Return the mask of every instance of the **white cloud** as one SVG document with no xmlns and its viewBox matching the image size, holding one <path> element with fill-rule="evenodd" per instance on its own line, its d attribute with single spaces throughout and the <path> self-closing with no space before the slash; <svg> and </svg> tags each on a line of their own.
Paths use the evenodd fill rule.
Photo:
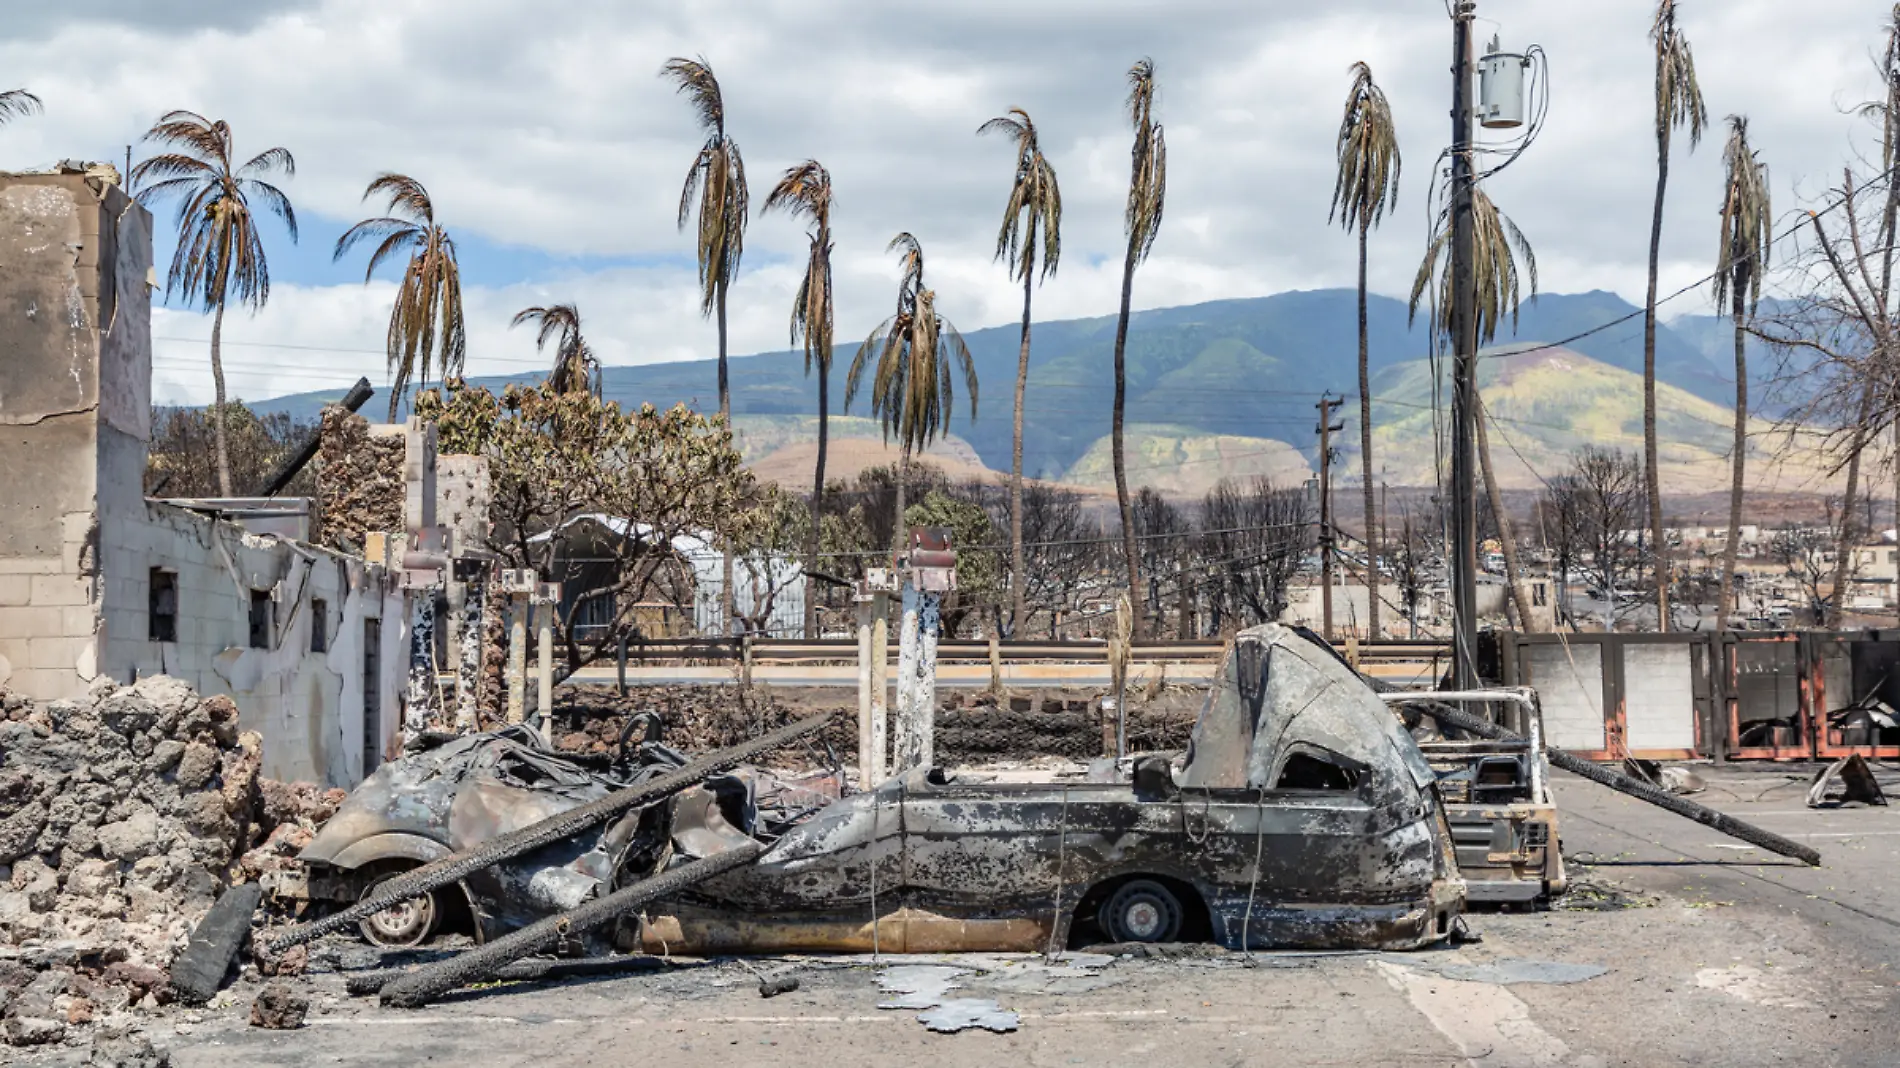
<svg viewBox="0 0 1900 1068">
<path fill-rule="evenodd" d="M 1352 282 L 1354 242 L 1326 222 L 1334 131 L 1350 61 L 1368 59 L 1392 98 L 1408 166 L 1398 211 L 1372 240 L 1372 287 L 1402 296 L 1424 245 L 1431 163 L 1447 136 L 1449 28 L 1437 3 L 1298 3 L 973 0 L 936 9 L 868 2 L 582 2 L 550 8 L 507 0 L 322 0 L 239 5 L 115 0 L 86 8 L 3 0 L 18 33 L 0 47 L 0 70 L 45 98 L 47 113 L 0 129 L 0 157 L 25 165 L 81 155 L 116 159 L 161 110 L 182 106 L 230 119 L 244 149 L 288 145 L 301 164 L 288 189 L 304 214 L 355 219 L 364 182 L 386 168 L 422 178 L 452 229 L 504 245 L 657 265 L 556 271 L 530 285 L 470 288 L 473 368 L 486 371 L 536 361 L 530 338 L 505 323 L 527 303 L 578 302 L 594 343 L 612 363 L 711 355 L 713 334 L 692 297 L 691 241 L 674 227 L 679 184 L 698 139 L 688 107 L 654 73 L 670 54 L 706 54 L 725 83 L 731 131 L 744 148 L 757 206 L 779 169 L 811 155 L 834 171 L 840 338 L 855 338 L 886 312 L 895 276 L 883 244 L 901 228 L 923 239 L 943 309 L 966 330 L 1015 320 L 1021 296 L 990 258 L 1010 164 L 1005 144 L 973 136 L 979 122 L 1016 104 L 1033 112 L 1065 185 L 1064 264 L 1037 296 L 1039 316 L 1109 314 L 1117 297 L 1127 130 L 1120 111 L 1127 63 L 1147 53 L 1159 64 L 1171 161 L 1169 211 L 1158 248 L 1135 288 L 1142 308 Z M 1555 74 L 1549 129 L 1527 155 L 1489 188 L 1537 246 L 1546 290 L 1606 288 L 1641 299 L 1654 174 L 1647 0 L 1605 0 L 1582 9 L 1567 0 L 1485 1 L 1507 45 L 1544 44 Z M 1842 110 L 1870 93 L 1881 6 L 1853 0 L 1811 0 L 1794 20 L 1776 0 L 1690 0 L 1681 10 L 1712 116 L 1746 112 L 1784 208 L 1832 182 L 1860 125 Z M 379 371 L 387 291 L 338 268 L 336 284 L 279 285 L 266 312 L 228 323 L 235 390 L 253 397 Z M 802 234 L 783 217 L 755 217 L 732 304 L 734 353 L 781 347 Z M 1661 288 L 1667 292 L 1701 277 L 1712 249 L 1721 131 L 1712 127 L 1700 150 L 1673 155 Z M 161 344 L 160 395 L 201 398 L 208 392 L 200 347 Z M 209 324 L 169 311 L 154 323 L 162 337 L 204 337 Z M 246 348 L 238 342 L 274 342 L 362 352 Z"/>
</svg>

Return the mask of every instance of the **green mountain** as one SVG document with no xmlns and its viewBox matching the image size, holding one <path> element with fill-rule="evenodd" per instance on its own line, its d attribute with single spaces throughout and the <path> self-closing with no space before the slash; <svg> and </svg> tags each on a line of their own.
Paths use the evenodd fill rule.
<svg viewBox="0 0 1900 1068">
<path fill-rule="evenodd" d="M 1140 312 L 1131 321 L 1128 349 L 1128 422 L 1169 427 L 1188 437 L 1256 439 L 1287 443 L 1313 461 L 1315 402 L 1323 392 L 1356 396 L 1357 324 L 1355 291 L 1330 288 Z M 1112 399 L 1113 316 L 1035 324 L 1027 404 L 1023 467 L 1033 477 L 1064 478 L 1108 434 Z M 992 470 L 1008 471 L 1012 438 L 1011 392 L 1018 350 L 1018 327 L 1009 325 L 966 333 L 982 386 L 978 416 L 972 423 L 961 397 L 953 429 Z M 816 411 L 816 381 L 805 377 L 802 354 L 779 352 L 731 359 L 734 416 L 808 416 Z M 706 361 L 604 368 L 603 393 L 625 403 L 714 405 L 714 362 Z M 1557 341 L 1637 310 L 1608 292 L 1541 296 L 1523 307 L 1511 342 Z M 1374 294 L 1368 308 L 1371 363 L 1375 371 L 1422 360 L 1427 352 L 1425 325 L 1408 323 L 1404 303 Z M 1659 377 L 1704 400 L 1725 404 L 1732 391 L 1716 362 L 1663 327 L 1658 330 Z M 1614 368 L 1641 369 L 1642 357 L 1640 315 L 1633 321 L 1574 342 L 1573 350 Z M 306 393 L 254 403 L 256 409 L 308 416 L 338 394 Z M 834 362 L 833 398 L 840 397 L 852 349 L 843 347 Z M 535 375 L 476 378 L 491 388 Z M 1088 464 L 1079 473 L 1095 480 Z"/>
</svg>

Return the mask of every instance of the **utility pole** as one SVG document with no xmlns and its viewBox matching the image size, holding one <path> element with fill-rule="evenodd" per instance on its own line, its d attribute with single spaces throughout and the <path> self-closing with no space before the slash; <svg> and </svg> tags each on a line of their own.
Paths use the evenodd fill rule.
<svg viewBox="0 0 1900 1068">
<path fill-rule="evenodd" d="M 1481 685 L 1476 670 L 1477 619 L 1476 602 L 1477 543 L 1476 538 L 1474 427 L 1476 389 L 1477 324 L 1475 315 L 1472 140 L 1472 90 L 1473 46 L 1470 32 L 1475 14 L 1475 0 L 1457 0 L 1454 16 L 1451 205 L 1452 241 L 1450 266 L 1452 297 L 1450 329 L 1453 346 L 1452 555 L 1450 562 L 1454 621 L 1453 687 L 1466 689 Z"/>
<path fill-rule="evenodd" d="M 1319 538 L 1322 569 L 1322 632 L 1328 641 L 1333 640 L 1333 589 L 1335 542 L 1330 503 L 1330 468 L 1332 460 L 1330 437 L 1333 432 L 1343 431 L 1343 422 L 1333 423 L 1332 413 L 1342 404 L 1328 391 L 1316 405 L 1321 417 L 1315 431 L 1319 434 L 1319 454 L 1318 463 L 1320 526 Z"/>
</svg>

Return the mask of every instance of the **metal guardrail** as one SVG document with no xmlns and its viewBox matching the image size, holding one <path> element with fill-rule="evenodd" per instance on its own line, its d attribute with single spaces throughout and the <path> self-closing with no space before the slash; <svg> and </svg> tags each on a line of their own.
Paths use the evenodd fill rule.
<svg viewBox="0 0 1900 1068">
<path fill-rule="evenodd" d="M 738 661 L 746 658 L 748 642 L 744 639 L 682 638 L 630 643 L 625 654 L 628 664 Z M 820 639 L 816 640 L 757 638 L 749 642 L 752 663 L 855 662 L 859 650 L 855 639 Z M 1108 643 L 1098 640 L 1029 641 L 998 642 L 997 654 L 1006 663 L 1041 661 L 1107 663 Z M 1217 639 L 1202 640 L 1134 642 L 1130 658 L 1137 661 L 1216 662 L 1227 643 Z M 1449 659 L 1449 643 L 1422 641 L 1370 641 L 1357 644 L 1357 655 L 1362 662 L 1401 662 Z M 988 662 L 992 651 L 988 641 L 948 640 L 938 644 L 938 662 Z M 1334 643 L 1343 654 L 1348 647 L 1343 643 Z"/>
</svg>

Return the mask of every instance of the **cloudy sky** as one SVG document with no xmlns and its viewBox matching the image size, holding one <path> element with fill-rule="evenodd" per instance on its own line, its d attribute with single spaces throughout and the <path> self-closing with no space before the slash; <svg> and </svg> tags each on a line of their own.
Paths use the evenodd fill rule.
<svg viewBox="0 0 1900 1068">
<path fill-rule="evenodd" d="M 669 55 L 704 55 L 717 71 L 758 204 L 783 168 L 811 156 L 833 171 L 840 339 L 859 337 L 887 312 L 896 271 L 883 246 L 900 229 L 922 239 L 942 310 L 965 331 L 1016 320 L 1021 296 L 990 257 L 1012 164 L 1005 142 L 973 136 L 982 120 L 1020 105 L 1035 117 L 1064 189 L 1064 260 L 1036 299 L 1039 318 L 1112 314 L 1119 283 L 1129 130 L 1121 109 L 1127 65 L 1145 53 L 1157 62 L 1170 155 L 1168 215 L 1153 258 L 1136 280 L 1138 308 L 1352 283 L 1353 240 L 1326 223 L 1335 133 L 1350 62 L 1366 59 L 1392 98 L 1406 163 L 1399 209 L 1372 240 L 1372 289 L 1403 296 L 1424 246 L 1431 163 L 1448 138 L 1450 30 L 1442 0 L 1148 0 L 963 0 L 945 6 L 838 0 L 578 0 L 556 4 L 492 0 L 1 0 L 0 81 L 35 90 L 46 112 L 0 128 L 0 165 L 23 169 L 73 157 L 117 160 L 162 111 L 183 107 L 231 122 L 242 155 L 280 144 L 295 153 L 300 245 L 266 228 L 274 284 L 268 309 L 226 323 L 226 357 L 235 393 L 251 399 L 384 377 L 381 349 L 393 283 L 363 280 L 363 254 L 332 264 L 335 237 L 375 206 L 359 200 L 368 180 L 389 169 L 421 179 L 462 249 L 473 374 L 541 366 L 529 334 L 506 325 L 523 306 L 572 300 L 608 364 L 711 357 L 715 331 L 698 316 L 691 239 L 674 226 L 680 185 L 700 138 L 689 109 L 655 73 Z M 1640 302 L 1654 173 L 1647 0 L 1483 0 L 1479 34 L 1548 50 L 1553 77 L 1547 132 L 1488 189 L 1535 243 L 1545 291 L 1608 289 Z M 1741 111 L 1773 173 L 1778 210 L 1818 197 L 1869 136 L 1846 109 L 1871 95 L 1883 0 L 1683 0 L 1682 15 L 1712 118 Z M 805 238 L 787 218 L 754 215 L 731 305 L 734 354 L 781 348 Z M 1707 273 L 1713 248 L 1722 131 L 1713 126 L 1701 149 L 1673 160 L 1662 275 L 1665 292 Z M 155 317 L 160 399 L 207 400 L 206 318 L 183 309 Z M 1701 294 L 1674 302 L 1665 316 L 1708 309 Z"/>
</svg>

